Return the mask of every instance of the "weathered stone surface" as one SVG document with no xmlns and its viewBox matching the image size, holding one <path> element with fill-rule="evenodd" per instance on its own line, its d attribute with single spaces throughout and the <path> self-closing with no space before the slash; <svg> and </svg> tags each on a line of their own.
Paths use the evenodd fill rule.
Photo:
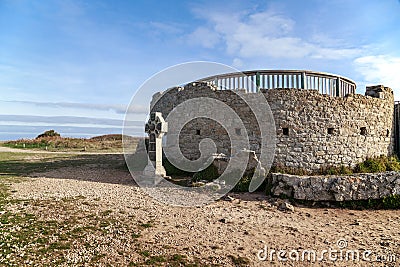
<svg viewBox="0 0 400 267">
<path fill-rule="evenodd" d="M 369 173 L 338 176 L 301 176 L 277 173 L 272 174 L 272 187 L 271 192 L 274 196 L 278 196 L 282 195 L 296 199 L 304 200 L 323 201 L 340 201 L 355 200 L 378 199 L 395 194 L 400 194 L 400 172 L 385 172 L 383 173 Z"/>
<path fill-rule="evenodd" d="M 334 97 L 322 94 L 315 90 L 289 89 L 277 89 L 261 90 L 271 109 L 275 123 L 275 129 L 271 129 L 271 133 L 276 135 L 276 148 L 274 158 L 274 164 L 314 171 L 327 166 L 353 166 L 369 157 L 392 154 L 394 144 L 393 114 L 394 102 L 392 89 L 382 86 L 367 87 L 366 95 L 351 94 L 344 97 Z M 151 104 L 151 112 L 161 112 L 166 118 L 173 108 L 189 99 L 204 97 L 217 99 L 228 105 L 238 114 L 246 129 L 251 146 L 247 149 L 254 150 L 259 156 L 261 143 L 260 129 L 255 116 L 248 105 L 235 91 L 227 90 L 219 90 L 211 84 L 202 82 L 195 82 L 182 87 L 176 87 L 155 95 Z M 218 153 L 222 153 L 230 157 L 236 148 L 231 148 L 231 143 L 225 129 L 216 122 L 206 118 L 198 118 L 193 120 L 185 126 L 180 134 L 179 144 L 182 154 L 192 161 L 200 157 L 199 146 L 200 141 L 206 138 L 212 139 L 216 145 Z M 257 96 L 253 93 L 243 93 L 242 98 L 247 99 Z M 227 125 L 234 129 L 236 125 Z M 287 136 L 283 131 L 289 131 Z"/>
<path fill-rule="evenodd" d="M 148 164 L 145 168 L 143 172 L 146 180 L 149 177 L 161 176 L 162 177 L 166 176 L 166 171 L 162 164 L 162 138 L 168 130 L 168 123 L 164 121 L 161 112 L 152 112 L 149 120 L 146 124 L 145 129 L 149 136 L 148 143 Z M 162 179 L 157 179 L 157 183 Z"/>
</svg>

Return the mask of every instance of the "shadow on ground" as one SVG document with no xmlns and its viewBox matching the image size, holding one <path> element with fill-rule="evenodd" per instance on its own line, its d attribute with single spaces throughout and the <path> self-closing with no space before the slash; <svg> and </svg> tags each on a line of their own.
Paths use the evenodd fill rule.
<svg viewBox="0 0 400 267">
<path fill-rule="evenodd" d="M 42 177 L 66 179 L 71 179 L 87 181 L 92 181 L 106 183 L 129 184 L 135 184 L 126 166 L 123 154 L 90 154 L 86 155 L 82 154 L 76 155 L 57 153 L 58 154 L 12 153 L 0 153 L 0 176 L 35 177 Z"/>
<path fill-rule="evenodd" d="M 39 177 L 63 179 L 69 179 L 104 183 L 119 184 L 137 186 L 126 165 L 124 154 L 78 154 L 48 153 L 44 154 L 26 153 L 0 152 L 0 177 Z M 230 193 L 236 198 L 248 201 L 266 199 L 265 194 L 258 193 Z M 187 186 L 190 177 L 184 177 L 178 176 L 171 180 L 174 183 L 183 186 Z M 138 169 L 143 169 L 147 162 L 142 162 L 141 157 L 136 158 L 133 154 L 131 159 L 136 165 Z M 165 187 L 169 187 L 168 182 L 159 186 Z"/>
</svg>

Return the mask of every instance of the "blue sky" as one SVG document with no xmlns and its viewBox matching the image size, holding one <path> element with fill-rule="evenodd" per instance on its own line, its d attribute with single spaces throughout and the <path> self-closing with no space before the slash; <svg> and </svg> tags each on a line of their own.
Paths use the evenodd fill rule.
<svg viewBox="0 0 400 267">
<path fill-rule="evenodd" d="M 124 111 L 134 93 L 146 79 L 159 71 L 172 65 L 190 61 L 214 61 L 235 67 L 241 70 L 260 69 L 306 69 L 336 73 L 350 78 L 356 81 L 359 93 L 364 93 L 366 84 L 382 84 L 394 88 L 396 99 L 400 99 L 400 1 L 394 1 L 196 1 L 45 1 L 0 0 L 0 112 L 2 123 L 6 125 L 7 115 L 14 126 L 26 123 L 26 119 L 17 119 L 26 115 L 41 116 L 70 116 L 122 120 L 124 116 Z M 98 120 L 98 125 L 105 124 L 104 120 Z M 69 117 L 64 126 L 71 123 Z M 37 117 L 31 117 L 34 124 Z"/>
</svg>

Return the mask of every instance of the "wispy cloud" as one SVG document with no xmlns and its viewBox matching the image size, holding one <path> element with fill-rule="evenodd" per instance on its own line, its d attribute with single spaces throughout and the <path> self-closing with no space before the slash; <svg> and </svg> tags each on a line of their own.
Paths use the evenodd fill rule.
<svg viewBox="0 0 400 267">
<path fill-rule="evenodd" d="M 354 60 L 355 67 L 357 72 L 358 72 L 363 76 L 365 84 L 382 84 L 391 87 L 395 92 L 395 94 L 399 99 L 400 95 L 400 75 L 398 74 L 400 69 L 400 57 L 391 56 L 387 55 L 372 55 L 360 57 Z"/>
<path fill-rule="evenodd" d="M 182 25 L 175 23 L 170 22 L 168 23 L 166 22 L 152 21 L 148 23 L 148 24 L 152 30 L 152 31 L 156 31 L 160 33 L 169 34 L 178 34 L 183 32 Z"/>
<path fill-rule="evenodd" d="M 188 37 L 190 43 L 195 43 L 207 48 L 213 48 L 221 44 L 225 46 L 226 53 L 235 57 L 250 58 L 259 57 L 284 58 L 302 58 L 306 57 L 311 58 L 339 59 L 355 57 L 361 54 L 362 48 L 349 47 L 339 41 L 329 44 L 321 41 L 334 39 L 322 34 L 320 38 L 308 38 L 296 35 L 296 22 L 292 19 L 282 14 L 268 10 L 263 12 L 247 13 L 242 12 L 234 14 L 223 12 L 214 11 L 201 13 L 201 17 L 206 20 L 208 26 L 201 26 L 194 30 Z"/>
<path fill-rule="evenodd" d="M 192 44 L 193 45 L 200 45 L 206 48 L 214 48 L 220 41 L 221 37 L 219 33 L 210 29 L 206 27 L 201 26 L 196 29 L 191 33 L 189 34 L 188 38 L 188 42 Z"/>
<path fill-rule="evenodd" d="M 12 103 L 29 104 L 42 107 L 64 108 L 81 109 L 97 110 L 104 111 L 113 111 L 118 114 L 125 114 L 127 109 L 127 105 L 115 104 L 102 104 L 82 103 L 60 102 L 46 102 L 24 101 L 16 101 L 2 101 L 5 102 Z M 141 114 L 148 114 L 148 105 L 144 105 L 142 106 L 133 106 L 129 108 L 129 111 L 134 113 Z"/>
<path fill-rule="evenodd" d="M 70 116 L 44 116 L 22 115 L 0 115 L 0 122 L 16 122 L 23 123 L 46 124 L 79 124 L 86 125 L 90 124 L 95 125 L 120 126 L 124 123 L 122 120 L 115 119 L 95 118 L 82 117 Z M 142 121 L 136 125 L 142 125 L 143 123 Z"/>
<path fill-rule="evenodd" d="M 144 132 L 144 121 L 126 121 L 115 119 L 81 117 L 69 116 L 43 116 L 21 115 L 0 115 L 0 140 L 7 140 L 23 138 L 33 138 L 48 129 L 54 129 L 63 136 L 76 137 L 88 137 L 105 134 L 118 133 L 122 133 L 124 130 L 135 136 L 142 136 Z"/>
</svg>

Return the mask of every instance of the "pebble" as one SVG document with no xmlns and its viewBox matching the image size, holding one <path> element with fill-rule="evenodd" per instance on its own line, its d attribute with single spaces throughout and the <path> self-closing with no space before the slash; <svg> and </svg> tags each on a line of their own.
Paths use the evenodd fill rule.
<svg viewBox="0 0 400 267">
<path fill-rule="evenodd" d="M 294 212 L 295 210 L 294 206 L 286 202 L 284 202 L 280 204 L 278 208 L 281 212 L 282 211 Z"/>
</svg>

